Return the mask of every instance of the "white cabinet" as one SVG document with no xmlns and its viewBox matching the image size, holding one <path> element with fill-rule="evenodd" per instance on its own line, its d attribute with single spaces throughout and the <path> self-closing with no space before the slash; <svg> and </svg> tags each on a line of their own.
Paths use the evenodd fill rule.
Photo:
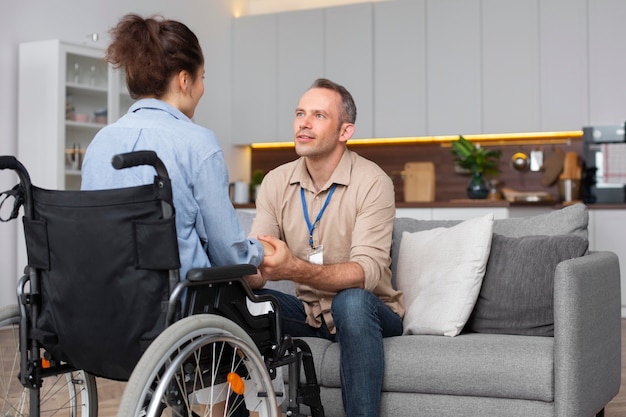
<svg viewBox="0 0 626 417">
<path fill-rule="evenodd" d="M 317 78 L 323 77 L 324 73 L 324 9 L 310 10 L 278 14 L 278 51 L 277 86 L 278 92 L 277 103 L 278 135 L 272 140 L 291 142 L 294 136 L 293 126 L 295 114 L 295 109 L 301 96 Z"/>
<path fill-rule="evenodd" d="M 483 110 L 483 133 L 536 131 L 540 129 L 539 85 L 539 25 L 538 2 L 511 0 L 482 0 L 482 56 Z"/>
<path fill-rule="evenodd" d="M 233 128 L 232 144 L 247 144 L 255 142 L 289 141 L 293 140 L 293 120 L 295 108 L 300 97 L 315 79 L 325 77 L 344 85 L 354 96 L 358 112 L 356 137 L 373 137 L 373 91 L 372 4 L 357 5 L 275 14 L 251 16 L 235 19 L 233 23 L 233 102 L 232 106 Z"/>
<path fill-rule="evenodd" d="M 626 56 L 623 52 L 623 46 L 626 35 L 626 26 L 623 22 L 623 18 L 626 13 L 626 2 L 618 0 L 594 0 L 588 2 L 588 41 L 589 55 L 588 59 L 589 71 L 589 101 L 590 105 L 589 114 L 589 124 L 617 124 L 623 122 L 626 117 L 626 103 L 621 94 L 623 87 L 626 83 Z"/>
<path fill-rule="evenodd" d="M 398 0 L 376 3 L 374 7 L 374 81 L 374 137 L 399 137 L 422 136 L 427 134 L 427 87 L 426 76 L 427 70 L 426 49 L 425 0 Z M 364 120 L 359 116 L 358 126 Z M 449 121 L 444 112 L 440 117 L 445 117 Z"/>
<path fill-rule="evenodd" d="M 80 166 L 82 154 L 96 133 L 109 121 L 116 120 L 132 103 L 125 86 L 122 94 L 119 87 L 124 84 L 120 78 L 120 72 L 112 69 L 104 60 L 104 51 L 98 48 L 64 43 L 58 40 L 49 40 L 19 44 L 18 146 L 17 157 L 26 166 L 35 185 L 46 188 L 59 189 L 77 189 L 80 185 Z"/>
<path fill-rule="evenodd" d="M 373 36 L 373 9 L 371 3 L 325 8 L 325 44 L 324 48 L 325 70 L 325 77 L 343 85 L 351 92 L 357 107 L 357 116 L 355 138 L 373 138 L 373 105 L 374 101 L 373 90 L 373 48 L 372 44 Z"/>
<path fill-rule="evenodd" d="M 254 142 L 268 142 L 280 140 L 278 136 L 277 109 L 277 15 L 269 14 L 235 19 L 233 23 L 233 96 L 232 117 L 233 123 L 231 144 L 248 144 Z"/>
<path fill-rule="evenodd" d="M 587 53 L 587 0 L 553 0 L 539 2 L 540 12 L 540 91 L 541 131 L 579 130 L 583 126 L 588 124 L 588 89 L 584 87 L 587 83 L 588 78 Z M 621 118 L 613 121 L 618 123 Z"/>
<path fill-rule="evenodd" d="M 291 101 L 310 83 L 309 78 L 326 77 L 342 83 L 353 93 L 358 109 L 356 137 L 389 137 L 542 131 L 577 130 L 586 125 L 617 124 L 625 119 L 626 103 L 619 93 L 620 85 L 626 85 L 626 55 L 620 53 L 622 39 L 626 38 L 626 28 L 620 20 L 626 13 L 626 2 L 618 0 L 562 0 L 540 1 L 508 0 L 393 0 L 237 19 L 234 24 L 234 132 L 245 131 L 234 138 L 237 145 L 258 141 L 291 140 Z M 259 102 L 266 104 L 261 111 L 255 109 Z"/>
<path fill-rule="evenodd" d="M 619 258 L 621 281 L 622 317 L 626 317 L 626 246 L 623 239 L 626 235 L 626 210 L 616 209 L 593 209 L 589 211 L 589 249 L 596 251 L 610 251 L 615 253 Z"/>
<path fill-rule="evenodd" d="M 439 0 L 428 2 L 426 21 L 427 35 L 427 59 L 428 135 L 440 135 L 482 133 L 482 100 L 481 25 L 481 9 L 479 0 Z"/>
</svg>

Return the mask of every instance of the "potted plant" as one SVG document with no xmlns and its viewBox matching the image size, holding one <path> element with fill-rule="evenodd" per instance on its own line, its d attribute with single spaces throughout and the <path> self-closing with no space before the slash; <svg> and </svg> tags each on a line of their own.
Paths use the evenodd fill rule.
<svg viewBox="0 0 626 417">
<path fill-rule="evenodd" d="M 474 144 L 460 135 L 458 140 L 452 142 L 452 153 L 457 166 L 466 170 L 471 174 L 467 189 L 468 198 L 477 199 L 486 198 L 489 192 L 489 187 L 484 175 L 496 175 L 499 171 L 499 162 L 501 155 L 501 150 L 496 150 L 483 148 L 478 144 Z"/>
<path fill-rule="evenodd" d="M 251 200 L 256 202 L 256 198 L 258 194 L 258 190 L 263 179 L 265 174 L 262 170 L 258 169 L 252 173 L 252 174 L 250 186 L 250 190 Z"/>
</svg>

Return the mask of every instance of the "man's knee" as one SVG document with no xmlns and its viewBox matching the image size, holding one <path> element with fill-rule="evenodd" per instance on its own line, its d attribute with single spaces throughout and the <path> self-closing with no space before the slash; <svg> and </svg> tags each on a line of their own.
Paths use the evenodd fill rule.
<svg viewBox="0 0 626 417">
<path fill-rule="evenodd" d="M 332 303 L 331 310 L 335 322 L 342 322 L 344 317 L 348 320 L 352 318 L 370 316 L 372 312 L 371 310 L 375 308 L 372 298 L 377 296 L 366 290 L 354 288 L 341 291 L 335 295 Z"/>
</svg>

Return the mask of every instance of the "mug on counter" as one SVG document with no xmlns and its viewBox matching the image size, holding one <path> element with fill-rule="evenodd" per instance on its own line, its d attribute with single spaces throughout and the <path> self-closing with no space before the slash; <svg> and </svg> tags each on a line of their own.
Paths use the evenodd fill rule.
<svg viewBox="0 0 626 417">
<path fill-rule="evenodd" d="M 229 193 L 231 201 L 235 204 L 245 204 L 249 203 L 250 192 L 249 191 L 249 186 L 246 182 L 242 181 L 236 181 L 229 184 Z"/>
</svg>

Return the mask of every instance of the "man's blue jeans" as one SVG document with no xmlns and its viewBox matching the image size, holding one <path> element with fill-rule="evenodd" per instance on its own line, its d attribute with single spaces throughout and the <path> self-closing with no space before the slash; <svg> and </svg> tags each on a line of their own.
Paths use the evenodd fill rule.
<svg viewBox="0 0 626 417">
<path fill-rule="evenodd" d="M 303 303 L 294 296 L 269 289 L 254 291 L 259 294 L 270 294 L 277 298 L 280 308 L 282 332 L 295 337 L 319 337 L 340 343 L 341 353 L 341 367 L 342 395 L 345 412 L 348 417 L 376 417 L 379 412 L 384 366 L 383 338 L 402 335 L 402 319 L 370 291 L 359 289 L 348 289 L 339 292 L 333 299 L 331 310 L 337 331 L 332 335 L 324 323 L 320 329 L 307 325 Z"/>
</svg>

